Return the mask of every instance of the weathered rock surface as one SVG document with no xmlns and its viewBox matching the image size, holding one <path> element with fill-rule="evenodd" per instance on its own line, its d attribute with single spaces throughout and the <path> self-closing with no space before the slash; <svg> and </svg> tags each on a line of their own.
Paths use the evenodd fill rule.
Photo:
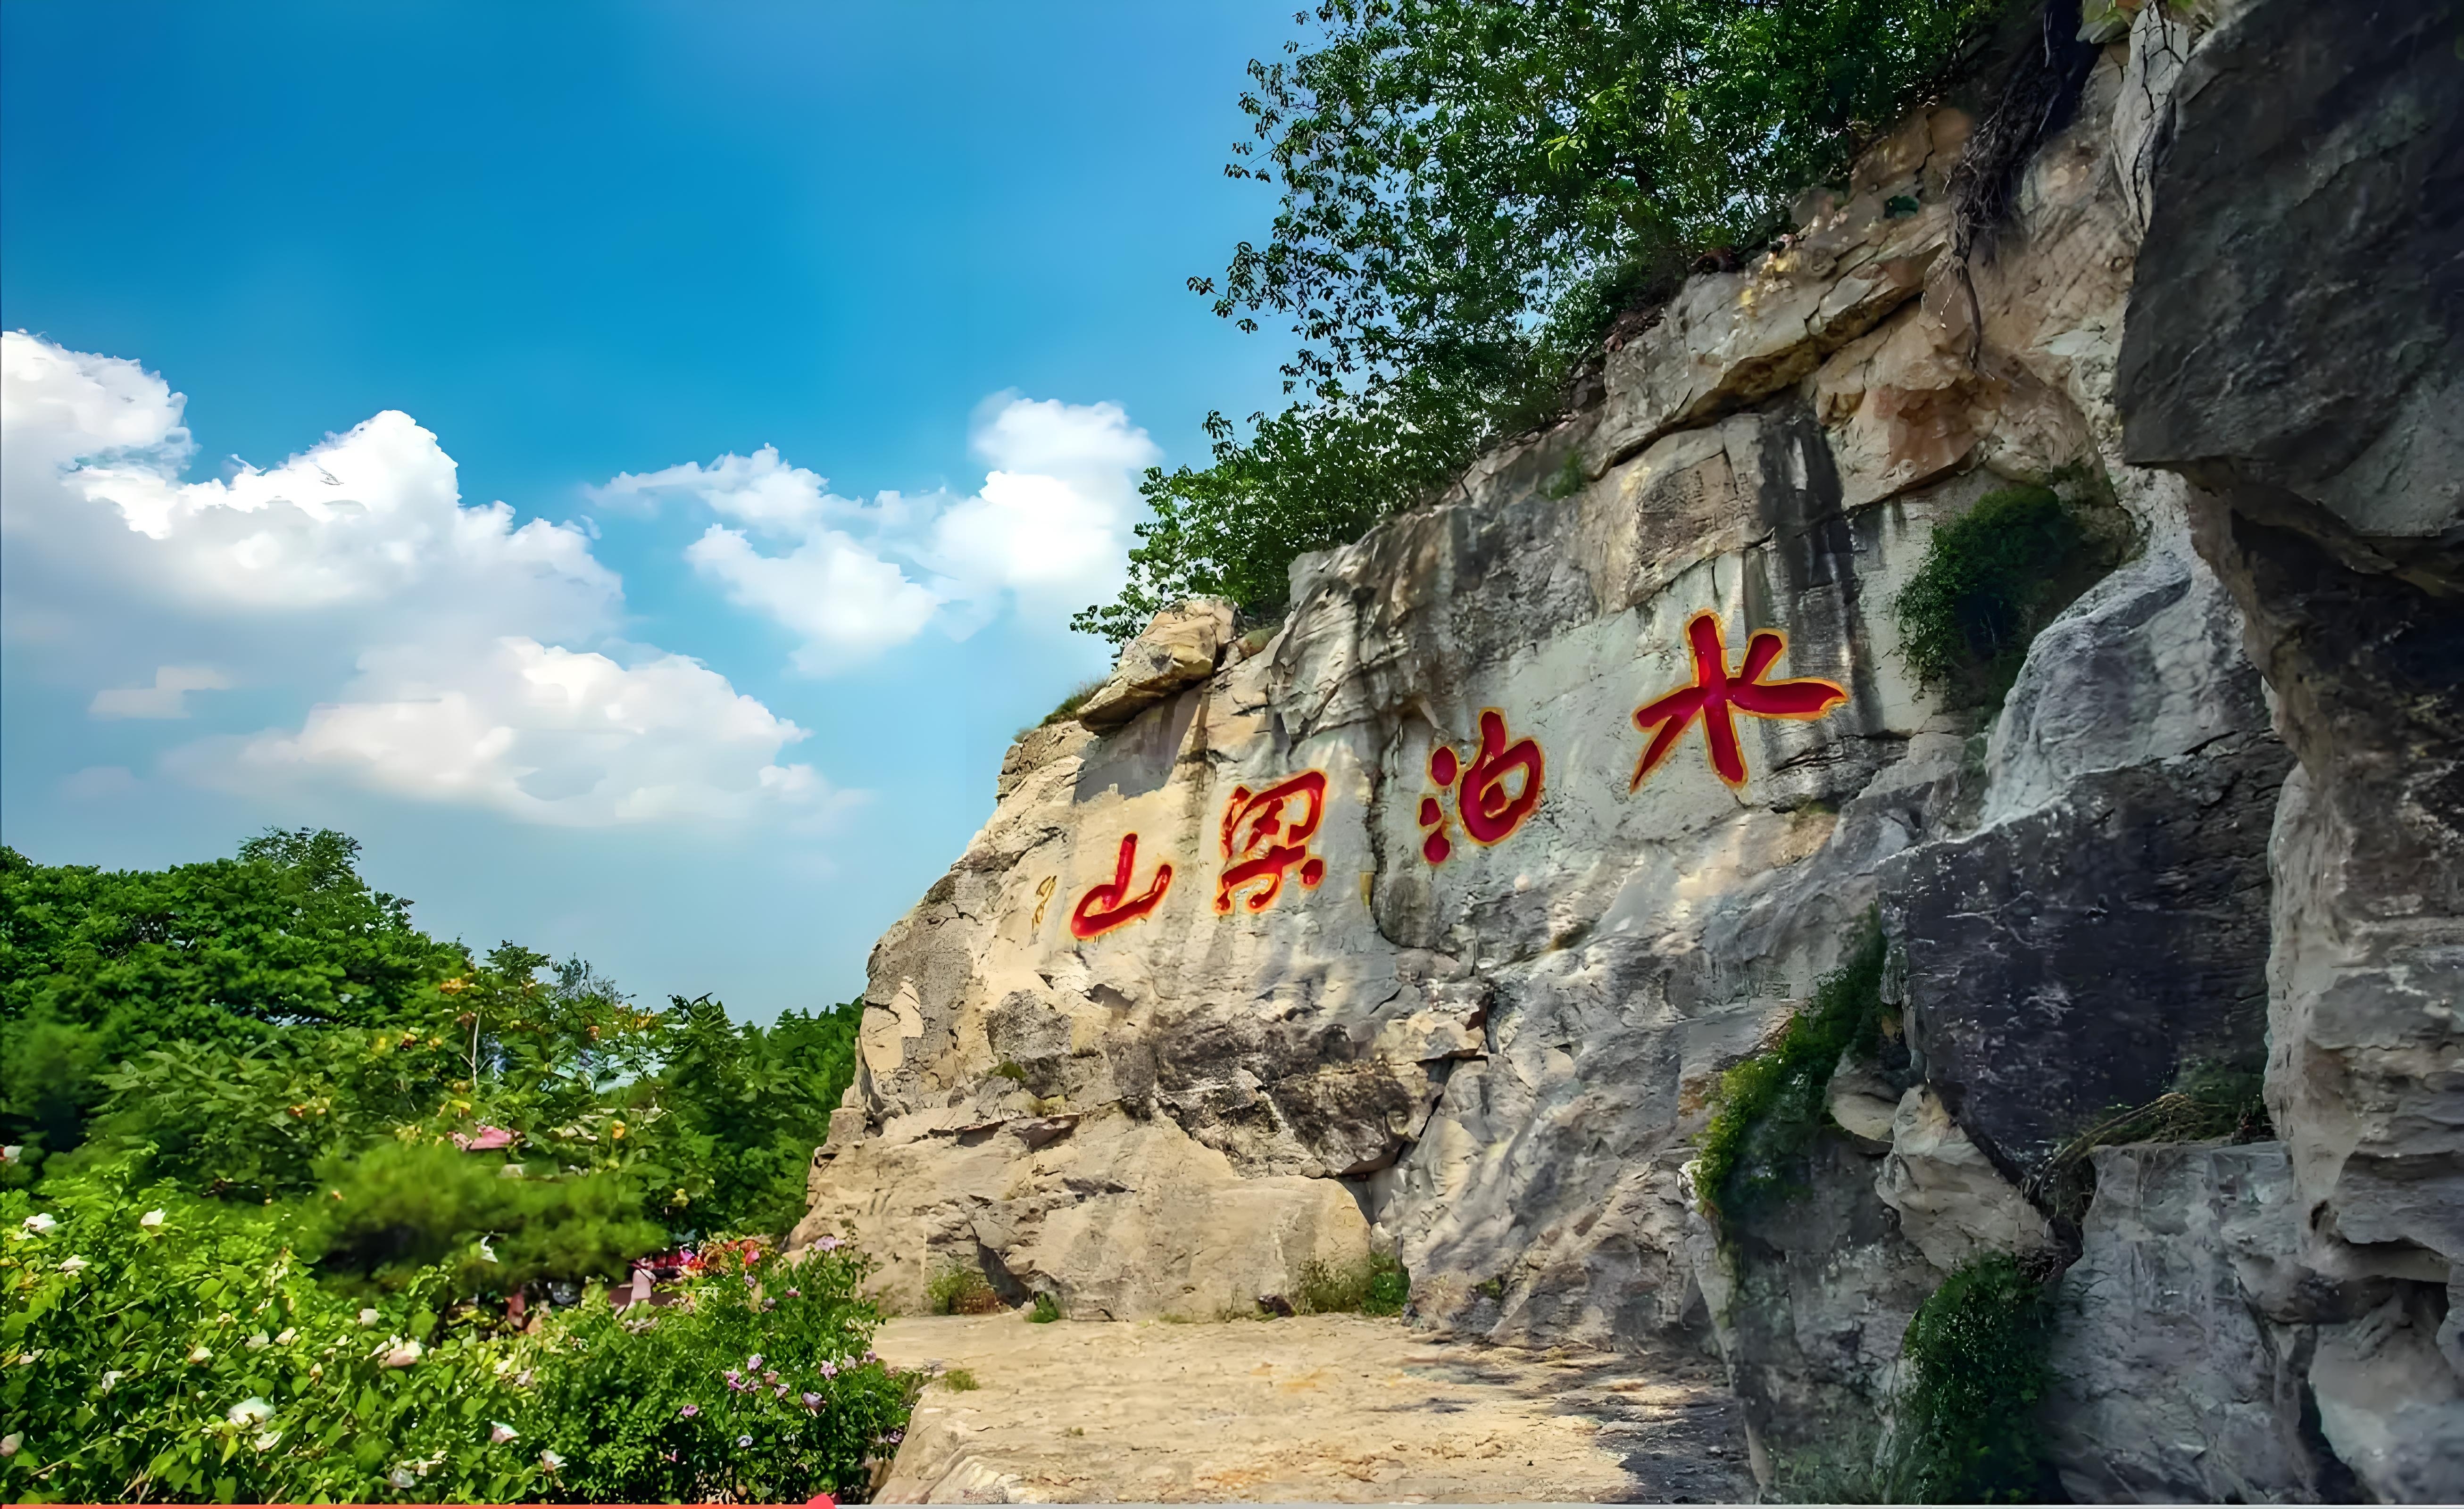
<svg viewBox="0 0 2464 1509">
<path fill-rule="evenodd" d="M 1876 1178 L 1876 1194 L 1899 1214 L 1901 1231 L 1933 1266 L 1947 1274 L 1984 1254 L 2030 1254 L 2050 1245 L 2053 1234 L 2045 1217 L 2010 1183 L 1949 1114 L 1932 1085 L 1921 1084 L 1908 1089 L 1893 1119 L 1891 1147 Z"/>
<path fill-rule="evenodd" d="M 2422 1497 L 2447 1488 L 2464 1336 L 2452 1302 L 2464 1274 L 2464 524 L 2457 519 L 2458 84 L 2453 5 L 2246 0 L 2232 8 L 2115 7 L 2076 118 L 2025 166 L 1991 258 L 1952 259 L 1948 185 L 1969 127 L 1948 108 L 1911 120 L 1805 206 L 1800 233 L 1744 271 L 1700 277 L 1607 361 L 1598 402 L 1548 433 L 1486 455 L 1437 502 L 1294 565 L 1288 617 L 1237 643 L 1228 606 L 1199 602 L 1161 616 L 1074 719 L 1029 733 L 1004 761 L 993 818 L 872 955 L 858 1091 L 816 1163 L 803 1240 L 848 1233 L 885 1260 L 875 1283 L 904 1308 L 951 1262 L 1085 1317 L 1216 1316 L 1379 1248 L 1409 1266 L 1417 1322 L 1498 1342 L 1719 1353 L 1767 1487 L 1881 1431 L 1908 1318 L 1948 1269 L 1988 1251 L 2076 1256 L 2053 1414 L 2064 1482 L 2079 1496 Z M 2113 521 L 2126 558 L 2038 635 L 1997 711 L 1947 707 L 1906 674 L 1893 605 L 1937 526 L 2012 480 L 2059 483 Z M 1768 1044 L 1878 913 L 1890 946 L 1882 1058 L 1841 1064 L 1794 1203 L 1710 1229 L 1686 1172 L 1723 1069 Z M 2106 1150 L 2084 1221 L 2032 1204 L 2032 1170 L 2116 1107 L 2149 1103 L 2194 1069 L 2263 1067 L 2279 1145 Z"/>
<path fill-rule="evenodd" d="M 2173 470 L 2193 482 L 2197 545 L 2242 608 L 2248 649 L 2273 689 L 2277 726 L 2298 759 L 2275 813 L 2267 1092 L 2292 1170 L 2287 1267 L 2343 1285 L 2372 1275 L 2395 1286 L 2368 1315 L 2321 1329 L 2308 1379 L 2326 1438 L 2370 1494 L 2388 1500 L 2464 1496 L 2459 1360 L 2437 1347 L 2464 1265 L 2464 61 L 2452 43 L 2464 13 L 2453 3 L 2379 3 L 2317 12 L 2293 4 L 2253 5 L 2227 22 L 2189 59 L 2179 82 L 2172 138 L 2152 177 L 2153 208 L 2120 371 L 2130 461 Z"/>
<path fill-rule="evenodd" d="M 1207 680 L 1213 673 L 1232 637 L 1235 614 L 1231 603 L 1218 600 L 1190 600 L 1164 610 L 1123 650 L 1110 678 L 1087 697 L 1077 710 L 1076 720 L 1089 730 L 1112 729 L 1184 687 Z"/>
<path fill-rule="evenodd" d="M 2351 1298 L 2313 1291 L 2302 1303 L 2281 1291 L 2275 1314 L 2255 1302 L 2254 1289 L 2276 1286 L 2293 1233 L 2291 1167 L 2280 1143 L 2246 1145 L 2141 1145 L 2097 1150 L 2097 1194 L 2083 1226 L 2082 1252 L 2061 1279 L 2062 1321 L 2055 1344 L 2054 1454 L 2066 1490 L 2080 1501 L 2342 1501 L 2355 1485 L 2320 1432 L 2319 1411 L 2307 1398 L 2306 1375 L 2319 1345 L 2314 1322 L 2345 1314 Z"/>
</svg>

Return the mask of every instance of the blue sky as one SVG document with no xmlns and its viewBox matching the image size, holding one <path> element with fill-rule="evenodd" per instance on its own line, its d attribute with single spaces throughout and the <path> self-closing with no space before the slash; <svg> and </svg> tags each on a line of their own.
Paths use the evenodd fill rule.
<svg viewBox="0 0 2464 1509">
<path fill-rule="evenodd" d="M 1202 417 L 1278 404 L 1279 340 L 1236 334 L 1182 284 L 1266 228 L 1270 191 L 1221 177 L 1246 59 L 1277 52 L 1293 23 L 1280 5 L 133 5 L 16 0 L 0 9 L 0 322 L 8 340 L 0 553 L 0 837 L 41 861 L 150 866 L 217 855 L 265 825 L 339 825 L 366 843 L 366 871 L 441 934 L 584 954 L 646 998 L 711 991 L 753 1019 L 852 995 L 872 939 L 946 866 L 985 816 L 1006 742 L 1108 658 L 1062 623 L 1116 579 L 1139 466 L 1203 459 Z"/>
</svg>

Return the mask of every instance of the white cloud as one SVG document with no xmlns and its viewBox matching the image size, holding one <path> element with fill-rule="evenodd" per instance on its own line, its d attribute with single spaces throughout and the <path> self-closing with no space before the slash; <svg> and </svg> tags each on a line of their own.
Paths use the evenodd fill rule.
<svg viewBox="0 0 2464 1509">
<path fill-rule="evenodd" d="M 184 694 L 189 691 L 228 689 L 233 683 L 221 672 L 209 667 L 158 667 L 152 687 L 111 689 L 97 691 L 88 709 L 91 716 L 101 719 L 183 719 L 190 715 Z"/>
<path fill-rule="evenodd" d="M 181 423 L 186 399 L 133 361 L 77 353 L 17 331 L 0 334 L 0 527 L 7 531 L 0 631 L 13 642 L 41 641 L 51 675 L 95 660 L 93 716 L 174 718 L 187 714 L 184 692 L 232 684 L 218 670 L 161 664 L 168 655 L 211 653 L 251 683 L 318 704 L 297 728 L 207 739 L 165 756 L 165 767 L 194 781 L 278 796 L 305 778 L 561 825 L 817 818 L 837 798 L 813 768 L 781 758 L 805 733 L 696 662 L 611 641 L 623 609 L 622 585 L 580 529 L 460 501 L 455 464 L 428 430 L 390 409 L 267 470 L 243 465 L 227 480 L 183 481 L 195 446 Z M 801 480 L 772 457 L 741 469 L 745 508 L 793 514 Z M 105 790 L 83 773 L 70 780 L 89 796 Z M 126 685 L 152 667 L 153 687 Z"/>
<path fill-rule="evenodd" d="M 120 765 L 86 766 L 62 778 L 59 783 L 60 795 L 72 800 L 85 802 L 110 801 L 133 795 L 142 784 L 130 770 Z"/>
<path fill-rule="evenodd" d="M 621 505 L 681 493 L 744 530 L 715 523 L 685 552 L 689 563 L 723 587 L 730 600 L 801 636 L 792 663 L 806 673 L 825 674 L 908 642 L 939 617 L 952 633 L 964 633 L 1013 595 L 1030 616 L 1052 619 L 1118 591 L 1137 508 L 1136 478 L 1161 452 L 1116 403 L 1080 405 L 1004 393 L 979 406 L 970 445 L 993 468 L 971 496 L 882 494 L 866 503 L 831 494 L 823 475 L 784 462 L 774 448 L 612 479 L 593 495 Z M 755 536 L 784 545 L 765 552 Z"/>
<path fill-rule="evenodd" d="M 69 574 L 199 612 L 294 616 L 305 610 L 416 604 L 429 631 L 459 621 L 493 626 L 511 617 L 536 631 L 567 634 L 607 627 L 622 599 L 619 580 L 597 561 L 582 530 L 537 519 L 520 524 L 505 503 L 465 508 L 458 501 L 455 466 L 432 433 L 389 409 L 269 470 L 246 467 L 229 480 L 180 481 L 195 447 L 179 421 L 186 398 L 133 362 L 66 351 L 18 331 L 0 335 L 0 442 L 9 458 L 0 481 L 0 520 L 16 547 L 42 551 Z"/>
<path fill-rule="evenodd" d="M 742 533 L 714 524 L 686 551 L 686 558 L 700 572 L 723 583 L 731 601 L 762 614 L 803 637 L 792 659 L 799 669 L 817 675 L 907 641 L 927 624 L 941 601 L 935 592 L 907 579 L 897 566 L 834 530 L 816 531 L 784 556 L 760 555 Z"/>
<path fill-rule="evenodd" d="M 324 779 L 407 798 L 491 809 L 527 821 L 573 827 L 679 820 L 737 821 L 766 813 L 824 817 L 840 795 L 808 764 L 780 762 L 781 751 L 808 734 L 691 658 L 654 653 L 628 667 L 605 654 L 574 651 L 510 635 L 475 662 L 438 656 L 421 647 L 370 653 L 343 701 L 317 706 L 298 731 L 209 741 L 182 752 L 174 767 L 188 777 L 225 788 L 272 790 L 300 779 Z"/>
<path fill-rule="evenodd" d="M 860 506 L 826 493 L 827 479 L 807 470 L 783 464 L 775 447 L 763 446 L 750 457 L 727 453 L 708 467 L 690 462 L 644 474 L 621 473 L 602 487 L 585 490 L 596 500 L 622 505 L 634 500 L 652 504 L 662 492 L 687 492 L 721 515 L 739 520 L 765 534 L 795 535 L 829 516 Z"/>
</svg>

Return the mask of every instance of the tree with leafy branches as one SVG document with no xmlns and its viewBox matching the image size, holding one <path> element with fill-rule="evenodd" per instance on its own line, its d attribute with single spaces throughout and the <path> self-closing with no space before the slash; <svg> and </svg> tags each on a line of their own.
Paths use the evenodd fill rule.
<svg viewBox="0 0 2464 1509">
<path fill-rule="evenodd" d="M 1276 61 L 1252 61 L 1241 104 L 1253 128 L 1225 172 L 1278 189 L 1281 203 L 1265 244 L 1241 243 L 1222 275 L 1189 282 L 1245 331 L 1287 323 L 1301 343 L 1283 370 L 1292 407 L 1253 417 L 1246 439 L 1221 414 L 1210 415 L 1211 465 L 1148 472 L 1141 489 L 1151 508 L 1120 599 L 1084 611 L 1075 625 L 1123 643 L 1158 608 L 1192 593 L 1222 594 L 1255 615 L 1281 608 L 1293 558 L 1354 538 L 1378 518 L 1431 493 L 1487 445 L 1563 411 L 1571 380 L 1620 311 L 1664 297 L 1699 255 L 1733 258 L 1783 230 L 1793 195 L 1839 172 L 1858 144 L 1940 81 L 2005 0 L 1325 0 Z"/>
</svg>

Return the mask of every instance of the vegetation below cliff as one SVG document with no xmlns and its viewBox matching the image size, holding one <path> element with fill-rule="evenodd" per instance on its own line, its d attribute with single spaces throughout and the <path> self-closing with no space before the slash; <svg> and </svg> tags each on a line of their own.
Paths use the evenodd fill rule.
<svg viewBox="0 0 2464 1509">
<path fill-rule="evenodd" d="M 591 967 L 502 943 L 483 958 L 413 929 L 407 903 L 365 886 L 349 838 L 305 830 L 252 840 L 233 860 L 120 874 L 0 855 L 0 1129 L 7 1145 L 0 1274 L 11 1314 L 0 1326 L 10 1498 L 110 1499 L 150 1493 L 223 1498 L 790 1497 L 868 1491 L 869 1468 L 904 1422 L 911 1383 L 867 1359 L 875 1310 L 855 1296 L 865 1260 L 833 1251 L 787 1269 L 769 1252 L 801 1211 L 806 1164 L 851 1073 L 856 1007 L 784 1015 L 768 1029 L 736 1024 L 707 997 L 644 1011 Z M 620 1318 L 595 1288 L 657 1254 L 677 1302 Z"/>
</svg>

